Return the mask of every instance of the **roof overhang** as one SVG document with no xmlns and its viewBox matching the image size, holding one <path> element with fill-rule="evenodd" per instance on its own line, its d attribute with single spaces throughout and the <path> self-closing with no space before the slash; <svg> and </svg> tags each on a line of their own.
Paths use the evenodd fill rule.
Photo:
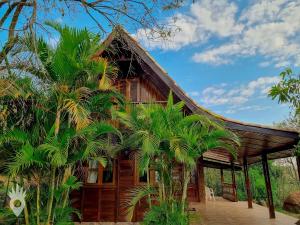
<svg viewBox="0 0 300 225">
<path fill-rule="evenodd" d="M 204 159 L 210 160 L 215 160 L 217 163 L 225 165 L 232 160 L 241 165 L 242 165 L 244 158 L 247 158 L 250 165 L 261 160 L 261 154 L 267 154 L 269 159 L 275 159 L 293 156 L 293 149 L 299 140 L 299 133 L 294 130 L 282 129 L 254 124 L 239 122 L 241 121 L 232 120 L 212 112 L 199 105 L 189 97 L 143 47 L 129 34 L 123 28 L 118 26 L 107 38 L 103 43 L 106 48 L 111 44 L 113 40 L 122 40 L 133 53 L 138 56 L 144 69 L 148 75 L 147 79 L 151 79 L 154 83 L 165 89 L 166 96 L 172 90 L 174 97 L 178 102 L 180 100 L 185 102 L 186 106 L 190 112 L 202 114 L 209 116 L 210 118 L 222 123 L 229 129 L 236 133 L 241 138 L 241 146 L 239 150 L 237 159 L 233 159 L 229 153 L 220 149 L 211 150 L 208 152 L 204 153 Z M 102 50 L 96 55 L 101 55 L 104 50 Z"/>
</svg>

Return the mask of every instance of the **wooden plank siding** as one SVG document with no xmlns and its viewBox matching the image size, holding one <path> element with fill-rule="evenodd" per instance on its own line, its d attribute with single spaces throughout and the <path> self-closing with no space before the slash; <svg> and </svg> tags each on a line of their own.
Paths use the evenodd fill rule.
<svg viewBox="0 0 300 225">
<path fill-rule="evenodd" d="M 94 221 L 117 222 L 123 222 L 127 221 L 126 212 L 126 207 L 124 204 L 127 194 L 129 190 L 140 185 L 147 185 L 139 181 L 139 175 L 134 155 L 131 155 L 133 151 L 127 150 L 129 151 L 124 151 L 114 160 L 113 171 L 113 183 L 102 183 L 103 169 L 100 165 L 98 171 L 98 179 L 96 184 L 87 184 L 88 169 L 87 165 L 83 168 L 85 176 L 84 180 L 84 184 L 80 191 L 74 191 L 71 195 L 72 199 L 75 199 L 73 206 L 81 211 L 82 216 L 81 221 L 90 222 Z M 117 90 L 124 94 L 126 100 L 134 103 L 135 104 L 146 104 L 152 102 L 158 102 L 164 104 L 167 100 L 152 83 L 139 77 L 136 77 L 128 79 L 119 79 L 115 81 L 115 86 Z M 188 201 L 199 201 L 198 181 L 197 180 L 198 172 L 196 171 L 188 187 Z M 148 207 L 146 199 L 139 202 L 134 212 L 133 221 L 141 221 Z M 174 178 L 178 180 L 178 183 L 181 187 L 182 175 L 181 165 L 178 165 L 173 174 Z M 150 180 L 151 184 L 155 184 L 155 171 L 150 171 Z"/>
</svg>

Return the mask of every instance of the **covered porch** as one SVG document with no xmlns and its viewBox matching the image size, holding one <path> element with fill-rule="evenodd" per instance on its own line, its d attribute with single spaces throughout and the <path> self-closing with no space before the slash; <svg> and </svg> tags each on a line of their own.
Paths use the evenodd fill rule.
<svg viewBox="0 0 300 225">
<path fill-rule="evenodd" d="M 241 141 L 241 145 L 238 151 L 237 158 L 233 158 L 229 153 L 221 149 L 216 149 L 206 152 L 199 161 L 198 166 L 198 171 L 203 171 L 204 167 L 219 169 L 220 173 L 220 183 L 222 187 L 222 201 L 211 202 L 202 197 L 201 202 L 207 203 L 207 206 L 199 205 L 199 210 L 209 217 L 213 214 L 215 218 L 228 216 L 228 218 L 241 215 L 241 220 L 245 220 L 249 219 L 247 223 L 223 223 L 227 224 L 291 224 L 280 222 L 283 218 L 287 218 L 283 214 L 275 212 L 273 200 L 272 186 L 269 169 L 269 160 L 284 158 L 293 156 L 295 146 L 299 140 L 299 133 L 291 130 L 281 129 L 270 127 L 242 123 L 238 121 L 234 121 L 223 118 L 218 118 L 225 123 L 226 127 L 236 133 L 239 137 Z M 263 172 L 265 180 L 266 196 L 266 203 L 268 208 L 253 203 L 250 183 L 256 180 L 251 181 L 248 172 L 249 167 L 254 164 L 261 164 L 261 168 Z M 248 202 L 238 202 L 236 181 L 235 174 L 237 170 L 243 170 L 245 187 Z M 230 182 L 224 182 L 224 171 L 229 170 L 231 174 L 231 178 Z M 204 172 L 199 175 L 199 188 L 203 189 L 204 177 Z M 298 174 L 300 182 L 300 158 L 298 155 L 297 160 Z M 256 218 L 264 218 L 262 223 L 254 222 Z M 291 223 L 294 218 L 290 218 Z M 205 190 L 200 190 L 201 191 L 205 193 Z M 222 223 L 214 223 L 217 224 L 224 224 Z M 269 220 L 276 218 L 276 220 Z"/>
<path fill-rule="evenodd" d="M 276 214 L 276 220 L 270 220 L 268 217 L 268 210 L 267 208 L 253 203 L 253 209 L 247 209 L 247 202 L 243 201 L 235 202 L 231 202 L 222 198 L 217 197 L 215 201 L 207 201 L 206 204 L 194 202 L 190 204 L 190 208 L 195 209 L 197 214 L 198 212 L 201 216 L 201 222 L 196 222 L 193 224 L 214 225 L 248 225 L 252 224 L 259 225 L 294 225 L 299 220 L 295 218 L 278 212 Z"/>
</svg>

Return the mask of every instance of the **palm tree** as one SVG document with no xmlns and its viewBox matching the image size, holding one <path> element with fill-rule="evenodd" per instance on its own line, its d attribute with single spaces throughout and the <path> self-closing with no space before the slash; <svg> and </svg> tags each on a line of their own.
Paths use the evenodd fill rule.
<svg viewBox="0 0 300 225">
<path fill-rule="evenodd" d="M 71 128 L 64 130 L 64 135 L 54 136 L 49 132 L 44 142 L 36 147 L 32 145 L 32 135 L 28 133 L 16 129 L 1 136 L 0 143 L 2 145 L 6 143 L 13 144 L 15 149 L 10 161 L 6 162 L 8 173 L 11 177 L 22 176 L 29 177 L 28 182 L 34 177 L 36 181 L 36 223 L 40 225 L 40 207 L 41 203 L 40 194 L 40 181 L 44 179 L 41 178 L 46 175 L 49 168 L 54 167 L 59 170 L 69 167 L 74 167 L 76 163 L 94 158 L 105 166 L 107 159 L 112 158 L 115 154 L 115 152 L 107 151 L 112 145 L 106 135 L 115 135 L 121 139 L 122 138 L 120 133 L 117 129 L 110 125 L 102 122 L 95 122 L 79 131 L 77 131 Z M 62 191 L 63 194 L 58 197 L 56 202 L 62 202 L 61 206 L 56 205 L 55 209 L 60 208 L 64 209 L 67 205 L 67 200 L 69 195 L 69 191 L 74 188 L 76 179 L 73 177 L 73 173 L 71 172 L 70 176 L 64 179 L 63 177 L 56 176 L 54 180 L 58 183 L 62 183 L 60 187 L 56 187 L 51 183 L 50 188 L 56 188 L 56 191 Z"/>
<path fill-rule="evenodd" d="M 176 160 L 182 164 L 183 170 L 183 183 L 181 204 L 183 213 L 185 209 L 185 204 L 187 196 L 187 191 L 188 183 L 190 182 L 191 172 L 196 169 L 197 161 L 198 158 L 203 155 L 203 153 L 211 149 L 219 148 L 224 149 L 228 151 L 235 157 L 237 148 L 239 145 L 239 140 L 237 136 L 233 133 L 228 130 L 224 129 L 223 127 L 204 116 L 198 115 L 190 115 L 179 119 L 177 125 L 173 129 L 174 135 L 170 142 L 170 147 L 175 153 Z"/>
<path fill-rule="evenodd" d="M 52 98 L 55 103 L 56 109 L 56 113 L 54 125 L 54 136 L 57 137 L 59 135 L 62 118 L 66 114 L 69 127 L 73 122 L 77 130 L 79 130 L 89 125 L 92 121 L 88 107 L 88 100 L 94 95 L 97 89 L 106 90 L 110 88 L 110 78 L 115 75 L 116 69 L 110 66 L 106 60 L 101 58 L 93 58 L 101 46 L 99 45 L 100 37 L 89 32 L 87 29 L 79 30 L 67 27 L 63 27 L 57 23 L 49 22 L 46 24 L 58 31 L 60 35 L 60 39 L 56 47 L 52 48 L 41 38 L 32 43 L 30 38 L 25 39 L 25 47 L 29 50 L 37 53 L 38 62 L 42 69 L 38 71 L 26 66 L 26 70 L 31 72 L 32 74 L 51 86 Z M 49 208 L 47 223 L 50 223 L 52 207 L 54 196 L 54 188 L 56 172 L 56 165 L 51 166 L 51 189 L 48 206 Z"/>
<path fill-rule="evenodd" d="M 235 155 L 235 147 L 239 144 L 237 136 L 225 129 L 219 124 L 202 115 L 185 115 L 183 112 L 184 102 L 173 103 L 172 93 L 170 93 L 166 107 L 157 104 L 143 105 L 139 105 L 131 108 L 129 113 L 124 112 L 122 113 L 118 112 L 118 115 L 121 120 L 131 131 L 127 140 L 135 149 L 139 149 L 138 153 L 140 170 L 146 171 L 153 167 L 158 173 L 159 177 L 159 188 L 158 192 L 160 205 L 166 202 L 170 205 L 170 211 L 175 207 L 173 205 L 176 201 L 175 193 L 178 189 L 177 181 L 173 179 L 172 175 L 176 165 L 181 164 L 183 168 L 183 181 L 181 205 L 181 212 L 185 214 L 185 205 L 187 194 L 187 187 L 190 180 L 191 171 L 195 169 L 198 158 L 206 151 L 215 148 L 223 148 Z M 143 197 L 147 195 L 156 194 L 156 190 L 148 186 L 148 188 L 143 187 L 132 190 L 126 202 L 129 206 L 128 214 L 132 214 L 130 210 L 134 210 L 134 205 Z"/>
<path fill-rule="evenodd" d="M 55 192 L 58 187 L 56 181 L 67 182 L 74 172 L 74 166 L 77 162 L 93 158 L 97 159 L 102 165 L 112 155 L 106 149 L 112 149 L 111 135 L 116 135 L 120 138 L 120 133 L 112 126 L 104 122 L 100 123 L 90 116 L 92 111 L 98 111 L 96 120 L 105 120 L 110 118 L 110 112 L 116 99 L 119 103 L 122 99 L 111 87 L 111 80 L 116 74 L 116 69 L 104 59 L 94 56 L 101 47 L 99 44 L 100 37 L 89 32 L 85 29 L 79 30 L 62 26 L 58 24 L 49 22 L 48 25 L 60 33 L 60 39 L 56 47 L 49 46 L 46 41 L 40 38 L 32 42 L 32 38 L 24 37 L 15 50 L 15 54 L 24 55 L 28 51 L 34 52 L 36 57 L 32 60 L 17 66 L 18 70 L 25 71 L 28 77 L 34 78 L 28 82 L 36 84 L 33 92 L 31 85 L 24 86 L 19 77 L 8 76 L 0 79 L 0 86 L 4 88 L 0 92 L 0 99 L 7 104 L 14 103 L 18 104 L 23 103 L 30 109 L 31 120 L 24 119 L 24 107 L 15 107 L 23 110 L 19 113 L 21 123 L 29 121 L 25 126 L 19 126 L 17 114 L 13 110 L 5 122 L 10 121 L 4 134 L 17 128 L 35 138 L 27 143 L 20 143 L 16 146 L 12 146 L 15 154 L 9 167 L 12 174 L 19 174 L 23 167 L 31 171 L 38 166 L 28 158 L 30 164 L 22 165 L 18 159 L 27 156 L 33 156 L 42 152 L 44 161 L 42 171 L 47 174 L 50 170 L 49 195 L 47 206 L 48 210 L 46 224 L 50 224 L 54 217 Z M 63 209 L 67 204 L 69 189 L 65 188 L 63 195 Z M 40 177 L 46 174 L 40 173 Z M 28 150 L 32 153 L 27 155 Z"/>
</svg>

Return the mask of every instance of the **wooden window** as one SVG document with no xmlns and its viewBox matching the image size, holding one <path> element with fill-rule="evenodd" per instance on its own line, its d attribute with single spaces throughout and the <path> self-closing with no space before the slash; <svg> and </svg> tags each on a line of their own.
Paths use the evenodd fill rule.
<svg viewBox="0 0 300 225">
<path fill-rule="evenodd" d="M 115 165 L 115 161 L 113 160 L 111 164 L 112 165 L 107 165 L 104 169 L 104 167 L 100 165 L 99 170 L 100 177 L 100 181 L 99 184 L 104 185 L 114 185 L 115 183 L 115 176 L 116 170 Z"/>
<path fill-rule="evenodd" d="M 139 174 L 139 183 L 147 183 L 147 173 L 146 172 L 143 174 Z"/>
<path fill-rule="evenodd" d="M 115 167 L 115 163 L 113 160 L 111 165 L 107 165 L 105 168 L 101 165 L 100 165 L 98 161 L 94 160 L 89 160 L 88 165 L 88 172 L 86 182 L 86 184 L 103 185 L 114 185 L 115 183 L 115 174 L 116 170 Z"/>
<path fill-rule="evenodd" d="M 157 183 L 160 181 L 159 173 L 160 172 L 156 171 L 154 173 L 154 182 Z"/>
<path fill-rule="evenodd" d="M 94 184 L 98 183 L 98 169 L 99 165 L 98 161 L 94 160 L 89 160 L 88 165 L 88 174 L 87 178 L 86 183 L 90 184 Z"/>
</svg>

